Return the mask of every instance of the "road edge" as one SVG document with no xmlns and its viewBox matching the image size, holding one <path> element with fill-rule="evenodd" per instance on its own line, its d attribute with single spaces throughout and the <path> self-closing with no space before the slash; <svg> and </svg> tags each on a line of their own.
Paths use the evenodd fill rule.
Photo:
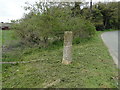
<svg viewBox="0 0 120 90">
<path fill-rule="evenodd" d="M 114 54 L 112 50 L 107 46 L 103 38 L 104 37 L 102 37 L 105 32 L 104 32 L 100 35 L 103 42 L 106 47 L 107 47 L 110 54 L 114 62 L 118 69 L 119 68 L 120 68 L 117 61 L 118 61 L 118 59 Z"/>
</svg>

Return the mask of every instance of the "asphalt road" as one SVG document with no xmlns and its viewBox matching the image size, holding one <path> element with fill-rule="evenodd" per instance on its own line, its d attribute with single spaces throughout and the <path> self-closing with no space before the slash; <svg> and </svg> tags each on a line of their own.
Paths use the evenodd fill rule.
<svg viewBox="0 0 120 90">
<path fill-rule="evenodd" d="M 118 68 L 119 63 L 118 65 L 118 37 L 119 35 L 117 34 L 120 34 L 120 31 L 109 31 L 111 32 L 106 32 L 101 35 L 102 38 L 104 42 L 108 48 L 110 53 L 113 58 L 114 61 Z M 119 67 L 120 69 L 120 66 Z"/>
</svg>

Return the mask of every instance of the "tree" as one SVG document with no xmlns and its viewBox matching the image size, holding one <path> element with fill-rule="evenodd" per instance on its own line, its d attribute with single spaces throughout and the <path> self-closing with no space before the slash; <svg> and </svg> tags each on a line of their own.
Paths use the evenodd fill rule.
<svg viewBox="0 0 120 90">
<path fill-rule="evenodd" d="M 118 17 L 117 19 L 118 16 L 117 11 L 118 11 L 118 7 L 116 6 L 118 6 L 116 2 L 112 2 L 108 3 L 100 3 L 98 4 L 98 8 L 103 16 L 103 21 L 104 29 L 108 29 L 114 27 L 113 21 L 115 23 L 116 20 L 116 25 L 117 23 L 116 19 L 117 21 Z"/>
<path fill-rule="evenodd" d="M 85 7 L 81 10 L 82 12 L 82 14 L 80 14 L 86 18 L 86 19 L 91 21 L 95 26 L 97 30 L 109 29 L 114 28 L 114 29 L 118 29 L 119 24 L 118 19 L 118 2 L 114 2 L 102 3 L 101 2 L 94 4 L 92 7 L 92 13 L 89 12 L 89 7 Z"/>
<path fill-rule="evenodd" d="M 81 38 L 88 38 L 92 37 L 95 33 L 95 28 L 90 22 L 79 16 L 77 16 L 73 17 L 72 14 L 71 8 L 74 7 L 70 4 L 72 3 L 45 3 L 46 4 L 39 3 L 41 4 L 37 3 L 39 4 L 32 5 L 25 8 L 31 11 L 23 17 L 19 22 L 16 27 L 15 30 L 16 31 L 18 36 L 20 37 L 22 42 L 27 45 L 31 46 L 35 45 L 39 45 L 41 47 L 47 47 L 49 44 L 50 43 L 56 40 L 59 41 L 59 40 L 63 40 L 63 37 L 64 31 L 72 31 L 74 35 L 74 38 L 78 37 Z M 38 8 L 38 5 L 44 5 L 42 12 L 40 6 Z M 49 4 L 49 7 L 45 5 Z"/>
<path fill-rule="evenodd" d="M 81 14 L 81 10 L 80 5 L 81 7 L 82 2 L 75 2 L 75 4 L 73 8 L 71 9 L 72 11 L 72 16 L 75 16 L 73 17 L 80 15 Z"/>
</svg>

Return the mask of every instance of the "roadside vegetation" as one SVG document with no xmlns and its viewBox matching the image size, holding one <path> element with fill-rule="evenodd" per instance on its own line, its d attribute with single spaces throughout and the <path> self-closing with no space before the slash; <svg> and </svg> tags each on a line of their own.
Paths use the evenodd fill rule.
<svg viewBox="0 0 120 90">
<path fill-rule="evenodd" d="M 6 45 L 6 46 L 8 45 L 8 46 L 10 46 L 10 44 L 12 44 L 14 42 L 15 45 L 15 42 L 17 43 L 16 41 L 19 41 L 17 40 L 19 38 L 15 36 L 15 33 L 14 33 L 15 31 L 12 30 L 5 30 L 5 31 L 2 31 L 2 35 L 1 36 L 2 36 L 2 40 L 1 41 L 2 41 L 2 45 Z M 16 41 L 15 40 L 16 40 Z"/>
<path fill-rule="evenodd" d="M 0 47 L 2 47 L 2 30 L 0 30 Z"/>
<path fill-rule="evenodd" d="M 117 86 L 117 71 L 116 67 L 113 62 L 112 58 L 109 54 L 108 50 L 107 49 L 103 43 L 100 37 L 100 33 L 93 38 L 92 39 L 85 42 L 81 42 L 78 44 L 74 44 L 73 47 L 73 60 L 72 64 L 68 65 L 63 65 L 61 62 L 62 58 L 63 48 L 62 46 L 46 49 L 30 48 L 22 51 L 25 53 L 19 58 L 25 61 L 36 60 L 38 61 L 30 63 L 22 64 L 10 64 L 8 69 L 4 63 L 3 65 L 4 69 L 3 70 L 3 88 L 11 88 L 9 87 L 16 88 L 40 88 L 47 87 L 56 88 L 61 88 L 65 87 L 70 88 L 74 87 L 79 88 L 116 88 Z M 53 83 L 56 82 L 55 84 L 50 84 Z M 15 53 L 18 52 L 17 50 Z"/>
<path fill-rule="evenodd" d="M 0 30 L 0 61 L 2 61 L 2 30 Z M 1 71 L 0 76 L 0 90 L 2 87 L 2 64 L 0 64 L 0 73 Z"/>
<path fill-rule="evenodd" d="M 48 45 L 57 41 L 62 41 L 63 39 L 64 30 L 65 31 L 72 31 L 74 36 L 72 37 L 77 38 L 90 38 L 95 35 L 96 30 L 95 29 L 94 25 L 89 21 L 85 19 L 81 16 L 72 16 L 72 13 L 71 8 L 75 7 L 70 5 L 72 4 L 68 3 L 51 3 L 53 4 L 46 3 L 48 4 L 43 3 L 39 2 L 41 3 L 36 3 L 34 6 L 38 8 L 35 8 L 33 6 L 29 7 L 30 6 L 26 7 L 30 12 L 29 14 L 25 15 L 25 17 L 19 21 L 19 25 L 17 22 L 14 26 L 13 29 L 15 29 L 17 36 L 19 36 L 21 38 L 21 42 L 26 45 L 28 46 L 32 46 L 47 47 Z M 43 10 L 42 8 L 42 3 L 44 6 Z M 40 11 L 43 11 L 43 13 L 38 12 Z M 58 4 L 58 6 L 54 6 L 57 4 Z M 35 10 L 37 9 L 37 11 Z"/>
<path fill-rule="evenodd" d="M 98 3 L 95 5 L 93 5 L 93 12 L 88 11 L 91 9 L 87 5 L 82 9 L 78 6 L 83 4 L 82 2 L 70 3 L 49 3 L 37 2 L 31 6 L 28 2 L 26 8 L 24 9 L 29 11 L 29 13 L 25 15 L 22 19 L 16 21 L 12 21 L 12 30 L 7 31 L 3 31 L 2 38 L 3 48 L 2 57 L 2 61 L 5 62 L 29 61 L 36 61 L 22 64 L 19 63 L 15 64 L 2 64 L 2 80 L 3 88 L 64 88 L 117 88 L 118 86 L 117 80 L 118 76 L 117 69 L 109 53 L 107 48 L 101 39 L 100 34 L 105 31 L 98 31 L 101 30 L 112 30 L 117 28 L 118 21 L 116 21 L 116 14 L 114 14 L 114 18 L 110 15 L 117 12 L 115 7 L 116 3 Z M 73 51 L 72 49 L 73 56 L 73 60 L 72 64 L 68 65 L 63 65 L 61 62 L 63 55 L 63 40 L 64 40 L 63 36 L 65 31 L 73 31 Z M 105 19 L 106 15 L 104 12 L 109 12 L 109 18 Z M 108 5 L 113 5 L 112 11 L 107 9 L 111 6 Z"/>
<path fill-rule="evenodd" d="M 104 31 L 106 29 L 118 29 L 116 30 L 120 29 L 119 25 L 118 10 L 119 8 L 118 7 L 120 3 L 120 2 L 108 2 L 104 3 L 98 2 L 100 3 L 97 3 L 92 6 L 92 13 L 89 12 L 90 8 L 87 6 L 81 10 L 81 14 L 84 16 L 85 16 L 86 19 L 89 20 L 95 25 L 96 29 L 96 30 L 100 31 L 102 30 Z"/>
</svg>

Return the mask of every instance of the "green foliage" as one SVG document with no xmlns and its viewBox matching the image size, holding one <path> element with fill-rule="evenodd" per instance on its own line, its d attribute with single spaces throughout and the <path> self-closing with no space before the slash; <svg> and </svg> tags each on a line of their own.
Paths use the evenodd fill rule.
<svg viewBox="0 0 120 90">
<path fill-rule="evenodd" d="M 119 27 L 118 12 L 118 4 L 120 3 L 116 2 L 110 2 L 104 3 L 98 2 L 100 3 L 97 3 L 93 5 L 92 12 L 90 13 L 89 9 L 91 8 L 87 7 L 86 7 L 82 9 L 82 13 L 81 13 L 87 20 L 91 20 L 91 21 L 95 26 L 97 30 L 109 29 L 113 28 L 111 29 L 118 29 L 119 28 L 118 25 Z"/>
<path fill-rule="evenodd" d="M 44 46 L 45 47 L 49 45 L 49 43 L 50 43 L 56 40 L 63 40 L 63 37 L 64 31 L 73 31 L 74 35 L 74 39 L 76 37 L 80 37 L 84 38 L 91 37 L 95 34 L 95 28 L 90 22 L 86 20 L 82 17 L 80 16 L 72 17 L 72 13 L 71 8 L 69 4 L 66 5 L 64 2 L 64 4 L 58 3 L 58 6 L 50 6 L 49 8 L 45 6 L 44 9 L 45 9 L 44 12 L 41 13 L 33 9 L 29 14 L 25 15 L 25 17 L 19 21 L 14 28 L 17 33 L 17 35 L 21 38 L 23 43 L 30 46 L 37 45 L 41 46 L 40 47 Z M 34 6 L 36 6 L 35 4 Z"/>
<path fill-rule="evenodd" d="M 104 29 L 110 29 L 111 28 L 116 29 L 114 28 L 118 29 L 118 3 L 116 2 L 112 2 L 108 3 L 104 4 L 106 3 L 98 3 L 98 5 L 97 9 L 99 10 L 103 17 L 102 16 L 103 24 Z"/>
<path fill-rule="evenodd" d="M 75 2 L 75 4 L 73 8 L 71 9 L 72 11 L 72 15 L 73 17 L 78 16 L 79 16 L 81 12 L 81 8 L 80 7 L 82 3 L 83 2 Z"/>
</svg>

